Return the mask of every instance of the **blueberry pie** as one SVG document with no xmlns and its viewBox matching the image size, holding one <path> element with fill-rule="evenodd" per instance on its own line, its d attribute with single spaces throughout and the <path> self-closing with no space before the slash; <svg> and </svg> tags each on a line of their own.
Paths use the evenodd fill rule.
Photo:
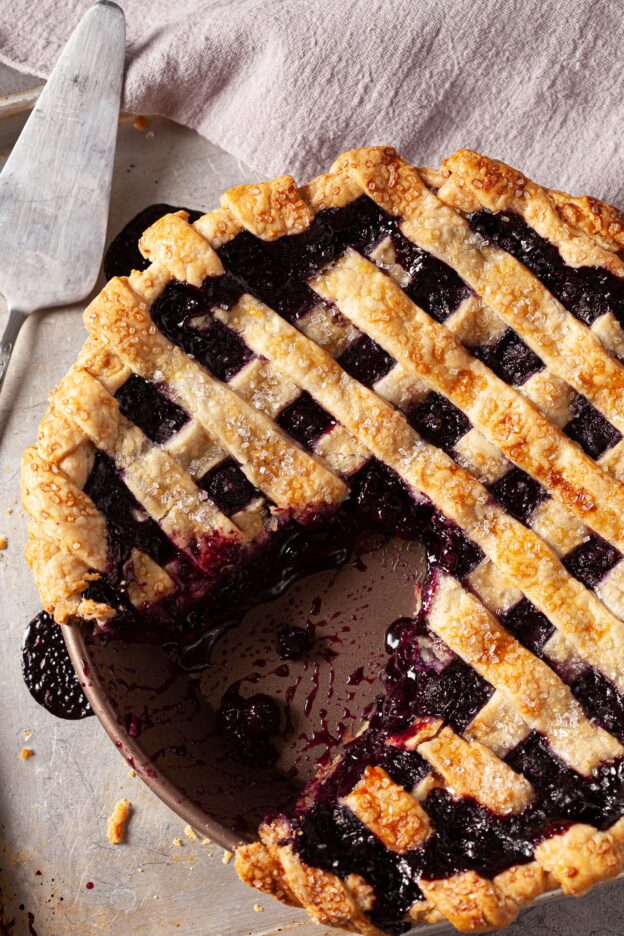
<svg viewBox="0 0 624 936">
<path fill-rule="evenodd" d="M 84 313 L 90 335 L 76 363 L 54 392 L 36 444 L 23 457 L 23 498 L 31 519 L 27 553 L 46 609 L 60 624 L 84 618 L 108 632 L 139 625 L 148 633 L 193 632 L 205 618 L 257 601 L 271 575 L 287 581 L 295 564 L 314 566 L 319 541 L 343 551 L 356 531 L 368 529 L 425 541 L 428 568 L 415 617 L 398 621 L 389 635 L 383 694 L 360 733 L 310 782 L 292 812 L 266 817 L 256 842 L 240 846 L 235 863 L 244 882 L 308 912 L 322 924 L 370 934 L 406 932 L 414 923 L 448 920 L 463 933 L 505 928 L 539 894 L 556 888 L 575 896 L 624 869 L 624 220 L 609 204 L 543 189 L 503 164 L 461 149 L 436 170 L 412 168 L 391 148 L 358 149 L 341 156 L 328 173 L 299 189 L 290 176 L 226 191 L 220 208 L 197 218 L 179 210 L 156 219 L 141 236 L 139 270 L 112 279 Z M 305 635 L 282 634 L 284 658 L 305 652 Z M 273 715 L 259 700 L 259 721 Z"/>
</svg>

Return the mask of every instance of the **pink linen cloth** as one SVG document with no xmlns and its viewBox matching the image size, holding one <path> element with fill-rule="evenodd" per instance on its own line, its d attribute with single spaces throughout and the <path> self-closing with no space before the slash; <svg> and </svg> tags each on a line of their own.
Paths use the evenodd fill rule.
<svg viewBox="0 0 624 936">
<path fill-rule="evenodd" d="M 193 128 L 264 175 L 292 172 L 300 183 L 326 169 L 340 152 L 359 145 L 390 143 L 417 164 L 434 165 L 455 149 L 465 145 L 514 164 L 543 184 L 624 202 L 624 100 L 622 77 L 624 20 L 622 4 L 611 0 L 274 0 L 121 0 L 128 22 L 128 64 L 123 106 L 134 113 L 165 115 Z M 0 62 L 45 78 L 89 0 L 4 0 L 0 25 Z"/>
</svg>

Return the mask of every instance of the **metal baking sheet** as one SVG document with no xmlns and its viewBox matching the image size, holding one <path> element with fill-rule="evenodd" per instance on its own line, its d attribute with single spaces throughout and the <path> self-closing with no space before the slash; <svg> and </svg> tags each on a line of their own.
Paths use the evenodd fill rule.
<svg viewBox="0 0 624 936">
<path fill-rule="evenodd" d="M 18 652 L 24 627 L 39 608 L 36 592 L 22 555 L 25 538 L 25 519 L 19 505 L 19 462 L 22 449 L 33 441 L 49 390 L 64 375 L 84 340 L 80 308 L 73 306 L 33 317 L 24 327 L 0 402 L 0 536 L 8 537 L 8 548 L 0 553 L 0 593 L 3 607 L 0 646 L 4 668 L 1 690 L 0 749 L 0 877 L 5 910 L 0 915 L 0 932 L 18 936 L 60 936 L 122 933 L 126 936 L 161 936 L 179 931 L 204 936 L 278 936 L 330 933 L 312 924 L 303 914 L 254 893 L 238 881 L 221 848 L 184 837 L 184 823 L 134 777 L 95 719 L 76 723 L 57 721 L 36 705 L 21 682 Z M 115 232 L 143 207 L 156 201 L 212 207 L 227 186 L 257 178 L 257 174 L 192 132 L 162 119 L 149 119 L 146 130 L 137 130 L 128 118 L 121 122 L 111 205 L 110 231 Z M 518 936 L 621 936 L 624 911 L 624 887 L 616 881 L 580 901 L 546 901 L 529 911 L 512 930 Z M 9 147 L 36 95 L 32 91 L 0 99 L 0 147 Z M 106 820 L 117 798 L 130 798 L 134 808 L 126 845 L 110 847 L 106 838 Z M 447 926 L 421 927 L 417 933 L 431 935 L 451 932 Z M 18 753 L 25 743 L 35 752 L 31 760 L 21 761 Z"/>
</svg>

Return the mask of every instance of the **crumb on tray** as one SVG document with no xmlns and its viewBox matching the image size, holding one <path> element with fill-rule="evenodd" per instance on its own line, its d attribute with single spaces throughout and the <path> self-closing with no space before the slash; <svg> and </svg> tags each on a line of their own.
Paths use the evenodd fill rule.
<svg viewBox="0 0 624 936">
<path fill-rule="evenodd" d="M 139 115 L 135 119 L 133 125 L 135 129 L 141 131 L 145 130 L 147 126 L 147 122 L 145 117 Z"/>
<path fill-rule="evenodd" d="M 116 802 L 113 812 L 107 821 L 107 833 L 109 844 L 119 844 L 124 841 L 126 824 L 130 816 L 131 808 L 130 801 L 123 799 Z"/>
<path fill-rule="evenodd" d="M 7 537 L 3 536 L 0 536 L 0 550 L 4 550 L 7 549 L 8 545 L 8 541 Z"/>
<path fill-rule="evenodd" d="M 179 838 L 174 838 L 172 843 L 174 847 L 182 847 L 183 845 L 182 839 L 178 837 Z"/>
<path fill-rule="evenodd" d="M 33 757 L 34 753 L 32 749 L 27 747 L 23 747 L 20 751 L 20 755 L 19 755 L 22 760 L 27 760 Z"/>
<path fill-rule="evenodd" d="M 184 829 L 184 834 L 186 838 L 192 841 L 196 841 L 198 839 L 198 835 L 190 825 L 186 825 Z"/>
<path fill-rule="evenodd" d="M 223 864 L 229 864 L 233 856 L 233 853 L 228 850 L 224 850 L 222 861 Z"/>
</svg>

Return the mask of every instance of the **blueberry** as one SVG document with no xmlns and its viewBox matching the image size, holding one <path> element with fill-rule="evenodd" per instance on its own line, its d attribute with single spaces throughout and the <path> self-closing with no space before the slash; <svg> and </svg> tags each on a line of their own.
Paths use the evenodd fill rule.
<svg viewBox="0 0 624 936">
<path fill-rule="evenodd" d="M 413 618 L 401 617 L 391 623 L 388 627 L 385 636 L 384 644 L 387 653 L 391 653 L 395 651 L 399 645 L 401 636 L 407 625 L 413 622 Z"/>
<path fill-rule="evenodd" d="M 266 737 L 247 737 L 241 741 L 237 749 L 236 754 L 238 760 L 249 767 L 270 767 L 274 765 L 278 759 L 279 754 L 276 748 L 268 741 Z"/>
<path fill-rule="evenodd" d="M 249 698 L 244 704 L 240 713 L 239 722 L 241 733 L 249 737 L 259 738 L 272 736 L 278 733 L 280 724 L 280 713 L 277 703 L 270 697 L 263 693 L 257 693 Z"/>
<path fill-rule="evenodd" d="M 241 723 L 241 715 L 244 701 L 240 696 L 237 689 L 233 690 L 231 686 L 226 692 L 222 698 L 220 707 L 217 713 L 217 719 L 219 727 L 223 733 L 237 733 Z"/>
<path fill-rule="evenodd" d="M 312 637 L 309 631 L 303 628 L 295 626 L 284 626 L 279 632 L 277 636 L 277 651 L 280 658 L 284 660 L 295 660 L 300 658 L 310 651 L 312 644 Z"/>
</svg>

